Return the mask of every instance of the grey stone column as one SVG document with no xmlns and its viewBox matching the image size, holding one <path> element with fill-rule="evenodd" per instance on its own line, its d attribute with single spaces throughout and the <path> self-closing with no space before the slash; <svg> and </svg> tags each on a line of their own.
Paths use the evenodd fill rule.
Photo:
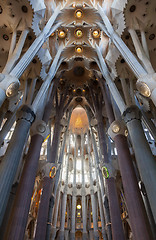
<svg viewBox="0 0 156 240">
<path fill-rule="evenodd" d="M 53 189 L 53 193 L 54 199 L 55 199 L 58 187 L 60 180 L 60 175 L 62 167 L 62 163 L 64 158 L 64 154 L 65 146 L 67 135 L 70 118 L 69 116 L 68 122 L 65 133 L 64 134 L 63 142 L 60 153 L 58 162 L 57 164 L 58 166 L 55 178 L 55 181 Z M 50 236 L 51 228 L 51 224 L 53 212 L 53 209 L 54 203 L 49 209 L 48 221 L 46 233 L 46 240 L 49 240 Z"/>
<path fill-rule="evenodd" d="M 101 196 L 100 185 L 99 187 L 98 172 L 96 162 L 97 161 L 94 161 L 95 167 L 96 180 L 97 188 L 97 194 L 99 207 L 100 213 L 101 222 L 102 230 L 102 235 L 104 240 L 107 240 L 105 228 L 105 224 L 104 213 L 103 205 Z"/>
<path fill-rule="evenodd" d="M 146 210 L 147 214 L 151 229 L 153 236 L 154 239 L 156 239 L 156 223 L 155 223 L 153 215 L 151 209 L 147 194 L 146 189 L 145 191 L 145 187 L 143 183 L 143 182 L 140 181 L 139 184 L 140 191 L 142 196 L 143 200 Z"/>
<path fill-rule="evenodd" d="M 111 138 L 114 140 L 118 155 L 118 161 L 120 169 L 123 185 L 125 195 L 129 218 L 130 224 L 134 239 L 146 239 L 146 240 L 150 238 L 150 233 L 145 211 L 139 190 L 136 176 L 128 145 L 127 140 L 125 136 L 125 128 L 124 124 L 120 121 L 114 121 L 115 119 L 111 103 L 111 101 L 108 89 L 105 86 L 105 90 L 103 93 L 104 99 L 107 106 L 107 114 L 110 125 L 111 124 L 108 130 L 108 134 L 110 134 Z M 112 130 L 114 125 L 119 126 L 120 124 L 119 131 L 115 134 Z"/>
<path fill-rule="evenodd" d="M 93 183 L 92 170 L 93 170 L 92 161 L 91 155 L 90 152 L 91 154 L 91 149 L 89 141 L 88 142 L 88 152 L 89 166 L 90 182 L 90 191 L 91 199 L 92 209 L 93 219 L 94 235 L 94 239 L 97 240 L 99 239 L 98 226 L 98 221 L 96 211 L 96 199 L 94 193 Z M 89 132 L 88 134 L 88 140 L 89 138 Z"/>
<path fill-rule="evenodd" d="M 76 188 L 76 159 L 77 155 L 76 157 L 77 153 L 77 137 L 75 134 L 75 142 L 74 157 L 74 162 L 73 166 L 74 170 L 73 183 L 72 200 L 72 212 L 71 221 L 71 225 L 70 240 L 74 240 L 75 238 L 75 229 L 76 213 L 76 191 L 77 193 Z"/>
<path fill-rule="evenodd" d="M 67 157 L 66 168 L 66 173 L 65 184 L 64 191 L 62 199 L 62 204 L 60 224 L 60 228 L 58 238 L 60 240 L 64 240 L 65 234 L 64 228 L 65 222 L 65 216 L 66 208 L 67 198 L 68 182 L 69 169 L 69 165 L 70 149 L 70 140 L 69 143 L 69 149 L 68 156 L 65 157 Z"/>
<path fill-rule="evenodd" d="M 139 109 L 135 106 L 132 106 L 126 110 L 123 114 L 123 118 L 126 123 L 131 140 L 135 155 L 137 161 L 137 165 L 140 173 L 141 178 L 145 186 L 149 200 L 154 218 L 156 223 L 156 203 L 155 205 L 156 197 L 156 183 L 155 185 L 156 179 L 156 162 L 150 148 L 145 136 L 144 133 L 141 123 L 140 118 L 140 113 Z"/>
<path fill-rule="evenodd" d="M 28 133 L 31 125 L 34 120 L 35 116 L 34 112 L 28 107 L 25 105 L 18 111 L 17 116 L 17 123 L 12 137 L 1 165 L 0 174 L 0 183 L 1 181 L 0 190 L 0 224 L 2 220 L 5 212 L 5 211 L 9 196 L 10 191 L 13 183 L 20 160 Z"/>
<path fill-rule="evenodd" d="M 43 188 L 41 197 L 40 202 L 38 213 L 37 220 L 37 224 L 35 236 L 34 240 L 40 240 L 45 239 L 46 233 L 47 220 L 49 208 L 49 203 L 51 195 L 53 179 L 52 179 L 49 177 L 45 176 L 43 180 Z"/>
<path fill-rule="evenodd" d="M 0 132 L 0 146 L 1 146 L 7 134 L 10 130 L 16 119 L 16 115 L 17 111 L 21 105 L 22 103 L 22 99 L 17 106 L 13 113 L 11 112 L 8 117 L 7 120 L 3 126 L 3 127 Z"/>
<path fill-rule="evenodd" d="M 89 199 L 89 196 L 87 196 L 88 200 L 87 198 L 88 202 L 88 205 L 87 203 L 88 209 L 88 225 L 89 235 L 89 239 L 93 240 L 93 236 L 91 226 L 91 199 Z"/>
<path fill-rule="evenodd" d="M 85 183 L 84 168 L 84 163 L 85 159 L 84 154 L 84 135 L 85 134 L 81 133 L 81 155 L 82 167 L 81 171 L 82 169 L 82 189 L 81 193 L 82 197 L 82 210 L 83 226 L 83 240 L 87 240 L 88 239 L 87 226 L 87 215 L 86 202 L 86 198 Z"/>
<path fill-rule="evenodd" d="M 104 211 L 104 215 L 106 224 L 106 228 L 108 240 L 111 240 L 112 238 L 111 224 L 110 224 L 111 222 L 109 209 L 109 205 L 107 204 L 106 206 L 105 202 L 105 198 L 107 198 L 105 194 L 105 191 L 103 177 L 101 170 L 99 167 L 99 158 L 98 154 L 97 145 L 95 140 L 95 136 L 94 135 L 93 130 L 90 123 L 91 120 L 89 112 L 87 112 L 88 117 L 90 126 L 90 130 L 92 142 L 94 154 L 95 158 L 96 166 L 98 173 L 98 178 L 96 179 L 99 179 L 99 184 L 100 182 L 99 186 L 101 194 L 100 195 L 103 206 Z M 108 202 L 108 199 L 107 200 Z"/>
<path fill-rule="evenodd" d="M 60 195 L 61 191 L 60 193 L 60 188 L 59 188 L 57 193 L 54 207 L 53 219 L 52 228 L 50 239 L 50 240 L 54 240 L 56 235 L 56 229 L 58 214 L 60 199 Z"/>
</svg>

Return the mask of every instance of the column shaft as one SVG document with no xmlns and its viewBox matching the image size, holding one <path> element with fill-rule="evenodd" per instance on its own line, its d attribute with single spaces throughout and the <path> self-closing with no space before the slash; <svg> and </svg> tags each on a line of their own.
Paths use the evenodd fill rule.
<svg viewBox="0 0 156 240">
<path fill-rule="evenodd" d="M 112 229 L 113 238 L 114 240 L 123 239 L 123 240 L 125 239 L 124 236 L 123 228 L 121 220 L 119 205 L 117 192 L 115 183 L 115 179 L 112 177 L 107 179 L 106 180 L 106 184 L 108 192 L 109 206 L 111 219 Z M 105 163 L 105 162 L 108 163 L 109 162 L 107 150 L 107 146 L 105 141 L 101 140 L 102 136 L 106 134 L 104 132 L 104 128 L 103 121 L 102 123 L 100 116 L 98 120 L 97 118 L 98 124 L 98 128 L 99 140 L 102 156 L 102 162 Z"/>
<path fill-rule="evenodd" d="M 38 212 L 37 223 L 36 231 L 35 236 L 35 240 L 41 240 L 45 239 L 46 233 L 47 219 L 48 215 L 49 205 L 50 197 L 52 189 L 52 185 L 53 179 L 51 179 L 48 177 L 44 177 L 43 182 L 43 189 L 41 197 L 41 199 Z"/>
<path fill-rule="evenodd" d="M 0 224 L 2 220 L 4 215 L 9 195 L 16 173 L 21 157 L 27 136 L 29 130 L 31 125 L 34 118 L 34 114 L 28 107 L 24 106 L 21 110 L 20 113 L 22 114 L 17 121 L 17 123 L 12 137 L 4 157 L 0 171 L 0 183 L 1 181 L 0 190 L 0 203 L 1 201 L 0 208 Z"/>
<path fill-rule="evenodd" d="M 56 199 L 54 208 L 54 212 L 53 217 L 54 215 L 53 220 L 52 229 L 52 233 L 50 239 L 53 240 L 55 239 L 56 233 L 56 229 L 58 214 L 60 199 L 60 190 L 59 188 L 56 196 Z"/>
<path fill-rule="evenodd" d="M 155 185 L 156 179 L 156 162 L 152 154 L 151 150 L 144 134 L 143 129 L 141 123 L 141 121 L 137 119 L 133 119 L 129 121 L 128 120 L 127 125 L 128 131 L 130 136 L 135 155 L 137 161 L 137 165 L 140 173 L 141 178 L 145 186 L 149 200 L 154 218 L 156 223 L 156 206 L 155 202 L 156 198 L 156 183 Z"/>
<path fill-rule="evenodd" d="M 137 179 L 135 174 L 133 165 L 131 157 L 129 151 L 127 143 L 126 137 L 122 135 L 117 135 L 115 138 L 115 144 L 117 148 L 119 165 L 121 173 L 124 190 L 125 194 L 128 212 L 131 227 L 133 234 L 134 239 L 140 239 L 145 240 L 151 239 L 150 236 L 145 211 L 142 200 L 137 182 Z"/>
<path fill-rule="evenodd" d="M 7 230 L 8 234 L 8 239 L 13 239 L 20 240 L 24 238 L 25 230 L 27 222 L 31 200 L 31 198 L 33 191 L 35 180 L 38 164 L 38 162 L 40 154 L 40 150 L 42 145 L 43 139 L 43 137 L 39 135 L 36 135 L 32 136 L 29 150 L 27 156 L 22 174 L 18 188 L 18 190 L 16 196 L 12 214 L 11 215 L 11 220 L 9 230 Z"/>
<path fill-rule="evenodd" d="M 119 206 L 118 199 L 117 191 L 115 183 L 115 179 L 112 177 L 108 179 L 106 179 L 106 183 L 108 191 L 108 196 L 110 212 L 111 220 L 112 230 L 113 240 L 125 239 L 124 235 L 123 230 L 121 219 Z"/>
<path fill-rule="evenodd" d="M 126 137 L 120 134 L 120 136 L 118 133 L 114 139 L 115 144 L 117 149 L 119 166 L 121 173 L 122 179 L 126 200 L 130 222 L 131 228 L 133 233 L 134 239 L 149 239 L 149 232 L 147 218 L 146 216 L 144 207 L 140 193 L 134 168 L 133 164 L 129 150 L 127 141 Z M 109 91 L 105 83 L 105 92 L 103 92 L 103 94 L 107 108 L 106 109 L 110 124 L 115 120 L 115 119 L 112 107 L 111 102 Z"/>
</svg>

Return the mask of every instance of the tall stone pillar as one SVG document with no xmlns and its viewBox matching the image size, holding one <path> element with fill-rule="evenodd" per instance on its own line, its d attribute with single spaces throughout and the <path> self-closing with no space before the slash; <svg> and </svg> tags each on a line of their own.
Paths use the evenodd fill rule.
<svg viewBox="0 0 156 240">
<path fill-rule="evenodd" d="M 137 163 L 141 178 L 145 185 L 145 186 L 148 196 L 153 214 L 156 223 L 156 205 L 154 204 L 155 200 L 156 192 L 156 185 L 154 184 L 156 181 L 156 163 L 154 159 L 153 155 L 145 137 L 142 125 L 141 124 L 141 117 L 139 109 L 135 106 L 136 105 L 127 108 L 120 94 L 110 76 L 110 74 L 102 56 L 98 49 L 97 51 L 102 68 L 102 73 L 105 78 L 111 93 L 120 111 L 127 126 L 128 130 L 131 140 Z"/>
<path fill-rule="evenodd" d="M 61 213 L 60 226 L 58 238 L 60 240 L 64 240 L 65 236 L 64 225 L 65 227 L 65 214 L 66 210 L 67 198 L 68 182 L 69 169 L 69 165 L 70 149 L 70 140 L 69 142 L 69 150 L 66 163 L 66 173 L 65 184 L 64 191 L 62 199 L 62 207 L 61 211 L 62 209 Z"/>
<path fill-rule="evenodd" d="M 149 200 L 154 218 L 156 223 L 156 206 L 155 202 L 156 198 L 156 183 L 155 185 L 156 179 L 156 162 L 150 148 L 145 136 L 141 123 L 140 118 L 141 118 L 139 109 L 135 106 L 131 106 L 130 108 L 127 108 L 123 115 L 124 120 L 127 126 L 130 137 L 134 151 L 137 163 L 137 164 L 141 178 L 145 186 Z"/>
<path fill-rule="evenodd" d="M 102 107 L 98 93 L 93 91 L 93 90 L 90 86 L 90 92 L 94 107 L 95 115 L 97 122 L 98 137 L 99 139 L 100 149 L 102 157 L 101 162 L 101 167 L 105 167 L 105 166 L 110 169 L 112 174 L 105 180 L 107 191 L 109 202 L 111 220 L 112 228 L 112 232 L 114 240 L 116 240 L 120 239 L 124 240 L 124 233 L 122 224 L 121 219 L 117 191 L 115 183 L 115 178 L 114 174 L 109 158 L 107 150 L 106 134 L 105 134 L 103 118 L 102 113 Z"/>
<path fill-rule="evenodd" d="M 39 159 L 40 155 L 40 152 L 43 141 L 47 136 L 47 125 L 51 111 L 51 109 L 46 107 L 52 104 L 53 100 L 53 97 L 52 95 L 50 101 L 46 104 L 45 110 L 47 115 L 43 115 L 44 111 L 42 111 L 43 119 L 44 121 L 41 120 L 34 123 L 32 130 L 32 135 L 30 144 L 28 152 L 24 166 L 22 174 L 18 188 L 12 213 L 10 218 L 11 220 L 7 232 L 8 239 L 22 239 L 24 238 L 25 230 L 27 222 L 31 200 L 31 198 L 33 191 L 38 164 Z M 53 95 L 54 94 L 53 91 L 52 94 Z"/>
<path fill-rule="evenodd" d="M 49 208 L 49 203 L 51 195 L 53 179 L 47 176 L 45 176 L 43 180 L 43 188 L 40 203 L 38 213 L 37 220 L 37 224 L 35 236 L 35 240 L 40 240 L 45 239 L 46 233 L 47 219 Z"/>
<path fill-rule="evenodd" d="M 55 126 L 54 131 L 52 144 L 50 158 L 50 163 L 46 163 L 52 165 L 55 167 L 56 167 L 57 163 L 58 151 L 59 147 L 59 143 L 61 132 L 62 127 L 61 122 L 62 118 L 64 113 L 68 107 L 71 100 L 71 98 L 66 105 L 65 99 L 66 101 L 66 93 L 68 92 L 65 92 L 65 94 L 61 94 L 60 100 L 58 105 L 58 98 L 56 93 L 56 95 L 57 101 L 56 99 L 57 104 L 56 109 Z M 44 178 L 45 182 L 46 191 L 43 191 L 43 192 L 42 196 L 39 207 L 39 211 L 41 214 L 39 215 L 38 213 L 38 221 L 36 231 L 36 239 L 42 239 L 46 237 L 46 236 L 43 237 L 43 234 L 46 234 L 46 229 L 48 217 L 49 212 L 48 211 L 44 211 L 44 207 L 46 209 L 49 204 L 49 200 L 50 200 L 49 196 L 50 196 L 52 192 L 52 188 L 55 180 L 55 178 L 51 179 L 51 181 L 47 181 L 47 178 Z M 42 222 L 42 236 L 40 233 L 40 227 L 38 226 L 38 222 L 40 226 L 40 221 Z M 45 219 L 46 217 L 46 220 L 43 224 L 42 219 Z M 43 196 L 45 194 L 47 194 L 47 196 Z M 41 203 L 42 201 L 43 198 L 43 204 Z M 41 211 L 40 208 L 43 208 Z M 49 187 L 47 186 L 49 183 Z M 50 191 L 48 194 L 48 190 Z M 52 206 L 50 209 L 52 210 Z M 38 238 L 41 236 L 42 238 Z M 44 228 L 45 228 L 44 231 L 43 228 Z"/>
<path fill-rule="evenodd" d="M 93 169 L 91 156 L 90 152 L 91 154 L 90 140 L 89 142 L 90 137 L 89 139 L 89 133 L 88 136 L 88 153 L 89 165 L 90 181 L 90 193 L 91 197 L 92 211 L 93 219 L 94 235 L 94 239 L 97 240 L 99 239 L 98 226 L 98 221 L 97 217 L 96 204 L 97 206 L 96 202 L 95 193 L 94 195 L 93 179 L 92 173 Z"/>
<path fill-rule="evenodd" d="M 92 141 L 94 155 L 96 164 L 96 169 L 97 167 L 98 175 L 99 183 L 100 193 L 101 191 L 100 197 L 103 205 L 105 221 L 106 226 L 105 226 L 107 233 L 108 240 L 112 240 L 111 222 L 110 217 L 109 206 L 108 204 L 104 204 L 106 203 L 106 198 L 108 202 L 108 200 L 105 194 L 105 191 L 103 177 L 101 170 L 99 166 L 99 158 L 98 154 L 97 145 L 95 140 L 95 136 L 94 135 L 93 130 L 90 123 L 91 122 L 91 118 L 89 112 L 87 112 L 88 117 L 89 121 L 91 137 Z"/>
<path fill-rule="evenodd" d="M 31 125 L 34 120 L 35 116 L 34 112 L 28 107 L 25 105 L 18 111 L 17 118 L 17 123 L 12 137 L 1 165 L 0 174 L 0 180 L 1 184 L 0 187 L 0 203 L 1 201 L 0 208 L 0 222 L 1 224 L 4 215 L 11 188 L 15 177 L 16 173 L 21 157 L 27 136 Z"/>
<path fill-rule="evenodd" d="M 107 239 L 105 228 L 105 225 L 104 212 L 102 200 L 100 188 L 99 183 L 98 176 L 98 172 L 97 168 L 96 161 L 94 161 L 95 169 L 96 180 L 97 190 L 97 194 L 99 207 L 100 213 L 101 222 L 102 230 L 102 235 L 104 240 L 108 240 Z"/>
<path fill-rule="evenodd" d="M 75 238 L 75 228 L 76 222 L 75 224 L 76 220 L 76 192 L 77 194 L 76 185 L 76 166 L 77 150 L 77 137 L 75 134 L 75 142 L 74 157 L 74 162 L 73 166 L 74 170 L 73 183 L 72 200 L 72 212 L 71 221 L 71 225 L 70 240 L 74 240 Z"/>
<path fill-rule="evenodd" d="M 115 119 L 112 108 L 111 101 L 108 90 L 105 86 L 105 92 L 103 93 L 106 106 L 107 106 L 106 110 L 110 125 L 108 132 L 114 141 L 117 149 L 119 166 L 120 168 L 122 179 L 124 189 L 130 222 L 131 228 L 133 233 L 134 239 L 149 239 L 150 237 L 149 228 L 145 211 L 140 193 L 136 176 L 133 164 L 129 150 L 127 140 L 125 136 L 125 129 L 122 123 L 118 121 L 114 121 Z M 117 132 L 113 132 L 113 129 L 115 129 L 115 126 L 119 128 Z"/>
<path fill-rule="evenodd" d="M 81 163 L 82 169 L 81 168 L 82 174 L 82 189 L 81 193 L 82 197 L 82 211 L 83 227 L 83 240 L 87 240 L 88 239 L 87 226 L 87 215 L 86 202 L 86 198 L 85 183 L 84 167 L 85 156 L 84 155 L 84 135 L 85 134 L 81 133 L 81 157 L 82 165 Z"/>
<path fill-rule="evenodd" d="M 60 188 L 58 188 L 58 193 L 57 191 L 56 198 L 54 208 L 53 219 L 52 228 L 51 237 L 50 235 L 50 240 L 54 240 L 56 235 L 56 229 L 58 214 L 60 199 L 60 195 L 61 191 L 60 193 Z"/>
<path fill-rule="evenodd" d="M 88 205 L 87 203 L 88 211 L 88 225 L 87 223 L 88 227 L 89 235 L 89 239 L 90 239 L 94 240 L 92 239 L 94 238 L 91 226 L 91 198 L 90 200 L 89 196 L 87 196 L 87 201 Z"/>
<path fill-rule="evenodd" d="M 53 195 L 55 201 L 55 199 L 58 187 L 60 180 L 60 175 L 62 167 L 63 160 L 64 158 L 64 154 L 65 146 L 68 130 L 68 129 L 70 118 L 69 116 L 68 122 L 66 128 L 66 130 L 64 134 L 62 146 L 60 152 L 59 159 L 57 163 L 57 167 L 58 166 L 55 178 L 55 181 L 53 189 Z M 50 236 L 51 229 L 52 223 L 51 224 L 52 219 L 54 203 L 49 207 L 48 221 L 46 233 L 46 240 L 49 240 Z"/>
</svg>

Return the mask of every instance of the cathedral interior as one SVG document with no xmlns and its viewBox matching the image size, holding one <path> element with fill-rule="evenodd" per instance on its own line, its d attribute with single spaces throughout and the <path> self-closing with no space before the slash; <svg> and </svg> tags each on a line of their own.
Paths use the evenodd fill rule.
<svg viewBox="0 0 156 240">
<path fill-rule="evenodd" d="M 156 72 L 156 0 L 4 0 L 0 0 L 0 134 L 0 240 L 7 240 L 109 240 L 156 240 Z"/>
</svg>

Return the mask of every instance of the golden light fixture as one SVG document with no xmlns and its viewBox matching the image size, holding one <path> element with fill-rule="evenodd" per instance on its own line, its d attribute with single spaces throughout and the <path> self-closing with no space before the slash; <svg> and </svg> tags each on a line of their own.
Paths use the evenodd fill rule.
<svg viewBox="0 0 156 240">
<path fill-rule="evenodd" d="M 118 124 L 114 124 L 112 127 L 112 131 L 115 133 L 118 133 L 120 130 L 120 126 Z"/>
<path fill-rule="evenodd" d="M 81 18 L 83 14 L 82 10 L 78 9 L 75 11 L 75 16 L 78 20 L 79 19 Z"/>
<path fill-rule="evenodd" d="M 65 38 L 66 34 L 67 33 L 63 30 L 59 30 L 58 33 L 59 38 Z"/>
<path fill-rule="evenodd" d="M 126 128 L 125 133 L 126 138 L 128 135 L 128 130 Z"/>
<path fill-rule="evenodd" d="M 95 29 L 92 33 L 93 38 L 99 38 L 100 36 L 100 30 L 99 29 Z"/>
<path fill-rule="evenodd" d="M 73 2 L 72 7 L 75 8 L 76 6 L 75 2 L 74 4 Z"/>
<path fill-rule="evenodd" d="M 77 206 L 77 209 L 81 210 L 79 209 L 81 209 L 81 205 L 79 203 Z"/>
<path fill-rule="evenodd" d="M 83 48 L 81 46 L 77 46 L 75 49 L 76 52 L 78 53 L 82 53 L 83 52 Z"/>
<path fill-rule="evenodd" d="M 151 91 L 149 87 L 146 83 L 142 82 L 137 82 L 136 85 L 137 88 L 142 95 L 146 97 L 150 97 L 151 95 Z"/>
<path fill-rule="evenodd" d="M 15 96 L 18 91 L 19 87 L 19 83 L 18 82 L 15 82 L 11 83 L 8 87 L 6 91 L 6 95 L 7 97 L 11 97 Z"/>
<path fill-rule="evenodd" d="M 76 29 L 75 31 L 75 35 L 77 38 L 81 38 L 83 35 L 83 33 L 81 29 Z"/>
</svg>

